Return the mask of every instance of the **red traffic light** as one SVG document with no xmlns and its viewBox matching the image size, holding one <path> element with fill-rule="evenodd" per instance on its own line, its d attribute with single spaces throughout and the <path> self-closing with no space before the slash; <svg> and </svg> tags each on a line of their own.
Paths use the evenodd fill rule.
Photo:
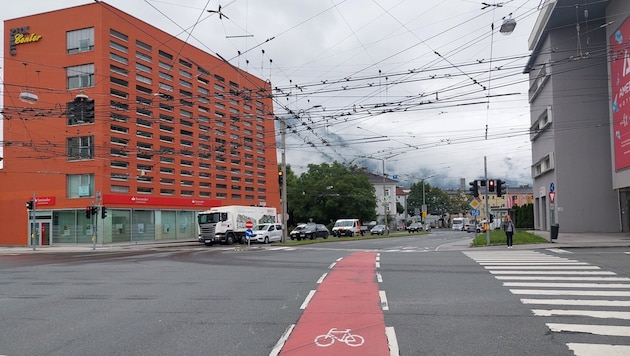
<svg viewBox="0 0 630 356">
<path fill-rule="evenodd" d="M 492 179 L 488 181 L 488 191 L 490 192 L 494 192 L 495 190 L 495 180 Z"/>
</svg>

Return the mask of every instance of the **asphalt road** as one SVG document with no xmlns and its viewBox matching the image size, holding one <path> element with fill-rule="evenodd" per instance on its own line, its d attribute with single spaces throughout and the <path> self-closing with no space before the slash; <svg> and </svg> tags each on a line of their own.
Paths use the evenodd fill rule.
<svg viewBox="0 0 630 356">
<path fill-rule="evenodd" d="M 392 355 L 568 355 L 579 354 L 583 344 L 630 347 L 630 316 L 630 267 L 628 249 L 620 248 L 560 250 L 478 250 L 465 248 L 472 234 L 448 231 L 435 231 L 427 235 L 412 235 L 395 238 L 315 244 L 295 248 L 273 247 L 237 252 L 225 246 L 191 245 L 121 251 L 96 251 L 3 255 L 0 261 L 0 355 L 285 355 L 302 354 L 299 349 L 283 349 L 293 330 L 309 333 L 311 323 L 298 329 L 320 292 L 316 292 L 357 252 L 370 252 L 377 274 L 369 280 L 376 285 L 379 292 L 381 311 Z M 325 355 L 376 354 L 339 336 L 333 346 L 316 346 Z M 567 300 L 618 301 L 606 306 L 549 306 L 542 304 L 549 298 L 560 304 Z M 568 278 L 600 278 L 585 272 L 608 272 L 603 277 L 621 279 L 617 281 L 569 281 L 576 286 L 559 286 Z M 312 325 L 312 339 L 342 325 L 324 325 Z M 337 284 L 336 289 L 344 292 L 338 301 L 346 303 L 353 292 Z M 364 316 L 354 311 L 345 317 L 354 324 Z M 368 337 L 367 329 L 353 327 L 351 334 Z M 554 280 L 518 280 L 514 278 L 538 278 L 539 274 Z M 351 265 L 345 269 L 360 276 L 361 268 Z M 509 283 L 553 283 L 544 286 L 522 285 Z M 571 296 L 547 294 L 560 289 Z M 612 311 L 614 315 L 603 313 L 595 317 L 593 311 Z M 557 310 L 580 310 L 574 314 Z M 630 349 L 616 348 L 625 354 Z"/>
</svg>

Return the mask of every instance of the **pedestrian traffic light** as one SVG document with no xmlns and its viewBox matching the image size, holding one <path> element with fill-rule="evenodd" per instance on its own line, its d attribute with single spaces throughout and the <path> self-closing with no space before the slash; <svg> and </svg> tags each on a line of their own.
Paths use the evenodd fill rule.
<svg viewBox="0 0 630 356">
<path fill-rule="evenodd" d="M 92 215 L 92 208 L 91 206 L 87 206 L 86 209 L 85 214 L 87 219 L 90 219 Z"/>
<path fill-rule="evenodd" d="M 33 210 L 34 206 L 34 201 L 32 200 L 30 200 L 26 202 L 27 211 L 28 210 Z"/>
<path fill-rule="evenodd" d="M 278 173 L 278 181 L 280 186 L 284 185 L 283 184 L 283 173 L 284 172 L 280 171 Z"/>
<path fill-rule="evenodd" d="M 478 181 L 476 180 L 473 181 L 468 184 L 472 187 L 469 189 L 471 193 L 474 197 L 478 197 L 479 195 L 479 188 Z"/>
<path fill-rule="evenodd" d="M 107 217 L 107 209 L 104 205 L 102 208 L 101 206 L 101 218 L 104 219 Z"/>
<path fill-rule="evenodd" d="M 489 215 L 490 219 L 490 223 L 493 223 L 494 219 L 494 214 L 491 214 Z"/>
<path fill-rule="evenodd" d="M 99 208 L 98 206 L 91 206 L 91 214 L 95 216 L 97 216 L 97 215 Z"/>
<path fill-rule="evenodd" d="M 495 192 L 495 180 L 492 179 L 488 181 L 488 191 L 491 192 Z"/>
<path fill-rule="evenodd" d="M 496 182 L 496 187 L 497 197 L 502 197 L 505 193 L 506 195 L 506 188 L 507 188 L 505 184 L 506 182 L 499 179 L 497 179 Z"/>
</svg>

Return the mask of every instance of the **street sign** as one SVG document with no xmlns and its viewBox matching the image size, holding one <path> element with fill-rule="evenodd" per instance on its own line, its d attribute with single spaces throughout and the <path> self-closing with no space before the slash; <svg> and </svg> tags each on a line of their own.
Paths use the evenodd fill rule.
<svg viewBox="0 0 630 356">
<path fill-rule="evenodd" d="M 474 209 L 470 211 L 470 215 L 473 216 L 479 216 L 480 214 L 480 210 L 476 209 Z"/>
<path fill-rule="evenodd" d="M 555 192 L 555 186 L 553 182 L 551 182 L 549 187 L 549 191 L 551 192 Z"/>
<path fill-rule="evenodd" d="M 254 225 L 252 221 L 248 220 L 245 225 L 246 229 L 252 229 Z"/>
<path fill-rule="evenodd" d="M 469 204 L 473 209 L 477 209 L 481 206 L 481 202 L 479 198 L 474 198 Z"/>
<path fill-rule="evenodd" d="M 556 193 L 554 192 L 549 192 L 549 197 L 550 203 L 554 203 L 555 199 L 555 197 Z"/>
<path fill-rule="evenodd" d="M 253 236 L 253 232 L 251 228 L 248 228 L 246 231 L 246 235 L 247 237 L 251 237 Z"/>
</svg>

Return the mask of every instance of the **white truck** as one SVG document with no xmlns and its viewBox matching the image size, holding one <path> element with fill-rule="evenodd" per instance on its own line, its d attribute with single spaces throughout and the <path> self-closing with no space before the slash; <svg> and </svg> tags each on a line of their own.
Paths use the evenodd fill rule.
<svg viewBox="0 0 630 356">
<path fill-rule="evenodd" d="M 230 245 L 236 242 L 244 243 L 246 240 L 246 225 L 249 221 L 252 225 L 267 223 L 276 223 L 277 214 L 275 208 L 269 207 L 241 206 L 227 206 L 217 207 L 198 213 L 198 222 L 200 230 L 200 241 L 209 247 L 215 243 L 229 244 Z"/>
</svg>

